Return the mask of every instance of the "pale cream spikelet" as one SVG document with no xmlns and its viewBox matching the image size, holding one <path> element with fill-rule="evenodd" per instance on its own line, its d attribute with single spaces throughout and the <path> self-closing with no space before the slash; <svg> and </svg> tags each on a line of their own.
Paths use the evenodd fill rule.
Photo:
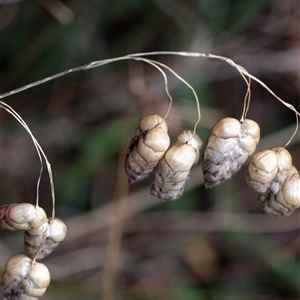
<svg viewBox="0 0 300 300">
<path fill-rule="evenodd" d="M 160 116 L 156 114 L 153 114 L 143 117 L 128 147 L 124 165 L 129 184 L 145 179 L 153 170 L 159 161 L 164 155 L 170 144 L 170 138 L 169 138 L 167 125 L 164 119 Z"/>
<path fill-rule="evenodd" d="M 211 130 L 205 144 L 203 151 L 203 162 L 202 166 L 203 170 L 205 186 L 207 188 L 211 188 L 223 182 L 228 179 L 240 169 L 243 163 L 247 160 L 249 156 L 253 154 L 260 139 L 260 129 L 258 124 L 252 120 L 247 119 L 242 122 L 236 119 L 227 117 L 222 119 L 215 124 Z"/>
<path fill-rule="evenodd" d="M 269 189 L 264 193 L 259 195 L 259 199 L 264 205 L 264 210 L 269 214 L 274 215 L 278 217 L 291 215 L 300 205 L 300 195 L 298 192 L 300 183 L 299 174 L 296 168 L 292 164 L 292 158 L 289 152 L 283 147 L 275 147 L 271 149 L 277 155 L 278 159 L 278 171 L 274 179 L 271 183 Z"/>
<path fill-rule="evenodd" d="M 300 181 L 299 174 L 296 168 L 293 165 L 287 173 L 286 171 L 284 180 L 282 175 L 281 178 L 275 177 L 274 181 L 269 189 L 264 193 L 259 195 L 258 199 L 264 204 L 264 211 L 270 214 L 278 217 L 287 216 L 291 215 L 296 209 L 300 207 Z M 273 191 L 278 189 L 276 193 Z M 281 181 L 283 178 L 283 182 Z"/>
<path fill-rule="evenodd" d="M 47 219 L 46 213 L 41 207 L 33 205 L 29 203 L 15 203 L 13 204 L 6 204 L 0 207 L 0 224 L 2 229 L 19 230 L 27 230 L 33 228 L 37 228 L 41 226 Z"/>
<path fill-rule="evenodd" d="M 255 155 L 246 172 L 246 180 L 249 186 L 259 193 L 258 199 L 264 204 L 264 210 L 269 214 L 277 216 L 287 216 L 300 206 L 300 182 L 299 173 L 296 168 L 292 165 L 292 158 L 289 152 L 284 147 L 276 147 L 269 150 L 265 150 Z"/>
<path fill-rule="evenodd" d="M 249 186 L 255 190 L 259 193 L 264 193 L 267 189 L 271 188 L 273 193 L 277 194 L 279 187 L 279 182 L 283 183 L 286 178 L 286 172 L 288 172 L 292 166 L 292 159 L 289 152 L 285 148 L 281 147 L 276 147 L 269 150 L 264 150 L 254 155 L 252 160 L 249 165 L 246 174 L 246 180 Z"/>
<path fill-rule="evenodd" d="M 6 300 L 34 300 L 38 299 L 43 296 L 50 282 L 50 274 L 46 266 L 31 259 L 26 256 L 21 254 L 17 254 L 10 258 L 6 264 L 4 271 L 2 275 L 1 290 L 1 299 Z"/>
<path fill-rule="evenodd" d="M 32 229 L 25 231 L 24 236 L 24 240 L 25 250 L 27 254 L 30 258 L 36 258 L 36 260 L 40 260 L 52 253 L 53 249 L 57 247 L 59 243 L 65 239 L 67 232 L 67 228 L 63 221 L 57 218 L 54 219 L 50 218 L 38 229 Z"/>
<path fill-rule="evenodd" d="M 281 191 L 284 198 L 287 204 L 294 207 L 295 209 L 299 207 L 300 207 L 300 171 L 296 172 L 294 171 L 292 176 L 287 179 L 284 183 Z M 280 201 L 280 199 L 277 200 Z"/>
<path fill-rule="evenodd" d="M 246 173 L 246 180 L 248 185 L 259 193 L 263 193 L 267 191 L 271 184 L 278 172 L 278 158 L 275 152 L 271 150 L 265 150 L 258 153 L 253 156 L 253 158 L 248 166 L 248 169 Z"/>
<path fill-rule="evenodd" d="M 194 132 L 187 130 L 183 130 L 177 137 L 177 142 L 167 151 L 165 155 L 160 161 L 156 169 L 155 178 L 151 188 L 150 193 L 160 199 L 167 200 L 167 199 L 174 200 L 179 198 L 182 194 L 186 185 L 187 185 L 191 172 L 191 171 L 199 159 L 199 151 L 202 145 L 202 139 Z"/>
</svg>

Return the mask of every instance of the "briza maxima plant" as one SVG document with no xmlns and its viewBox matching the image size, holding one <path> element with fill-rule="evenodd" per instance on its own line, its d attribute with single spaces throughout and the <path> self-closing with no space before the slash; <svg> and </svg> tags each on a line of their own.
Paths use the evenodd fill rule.
<svg viewBox="0 0 300 300">
<path fill-rule="evenodd" d="M 145 57 L 157 55 L 173 55 L 185 57 L 217 59 L 223 61 L 236 69 L 244 80 L 247 86 L 242 115 L 240 119 L 228 118 L 221 120 L 213 127 L 204 147 L 203 158 L 203 168 L 206 187 L 212 187 L 228 179 L 239 170 L 241 166 L 254 151 L 260 138 L 260 128 L 256 122 L 246 118 L 250 106 L 251 80 L 255 81 L 261 85 L 285 106 L 295 113 L 297 126 L 291 138 L 284 147 L 288 145 L 298 130 L 298 118 L 300 114 L 294 107 L 277 96 L 271 89 L 245 69 L 228 58 L 207 53 L 163 51 L 159 52 L 137 53 L 93 62 L 61 72 L 0 95 L 0 99 L 7 97 L 73 72 L 87 70 L 122 60 L 133 60 L 146 63 L 154 67 L 162 74 L 165 85 L 165 90 L 170 100 L 170 104 L 164 118 L 154 113 L 143 118 L 129 145 L 125 160 L 125 170 L 129 183 L 134 183 L 147 177 L 151 172 L 155 170 L 154 182 L 151 188 L 151 194 L 161 199 L 176 199 L 181 196 L 191 174 L 192 169 L 198 161 L 202 141 L 196 132 L 198 124 L 201 120 L 200 105 L 196 92 L 188 83 L 173 70 L 164 64 Z M 0 101 L 0 107 L 8 112 L 21 124 L 30 136 L 37 151 L 41 165 L 40 173 L 37 184 L 36 206 L 26 203 L 1 206 L 0 210 L 1 220 L 1 228 L 25 231 L 24 239 L 26 252 L 31 257 L 14 259 L 13 266 L 17 265 L 28 270 L 18 275 L 9 271 L 11 263 L 7 267 L 2 279 L 2 287 L 9 291 L 9 286 L 19 282 L 18 288 L 25 290 L 13 299 L 32 299 L 38 298 L 40 294 L 33 295 L 35 287 L 23 285 L 23 275 L 28 273 L 36 264 L 35 259 L 41 259 L 48 254 L 65 238 L 67 229 L 63 221 L 55 217 L 55 202 L 53 177 L 51 167 L 44 152 L 25 122 L 9 105 Z M 258 190 L 260 200 L 264 203 L 266 212 L 285 217 L 299 207 L 299 173 L 289 160 L 284 150 L 272 150 L 268 154 L 271 158 L 271 162 L 262 168 L 265 153 L 261 156 L 262 162 L 256 155 L 248 171 L 247 180 L 251 187 Z M 195 98 L 198 117 L 193 131 L 186 130 L 179 134 L 177 142 L 168 150 L 170 143 L 167 128 L 167 117 L 172 105 L 172 98 L 168 90 L 168 81 L 165 70 L 171 73 L 191 90 Z M 39 185 L 42 174 L 44 162 L 46 165 L 49 177 L 53 207 L 52 216 L 48 219 L 43 211 L 39 206 Z M 42 288 L 46 288 L 47 283 Z M 29 292 L 31 288 L 33 294 Z M 286 166 L 283 161 L 287 162 Z"/>
<path fill-rule="evenodd" d="M 289 152 L 284 147 L 276 147 L 269 150 L 265 150 L 254 155 L 253 159 L 249 165 L 246 174 L 246 180 L 249 186 L 259 193 L 258 199 L 264 204 L 264 210 L 269 214 L 277 216 L 287 216 L 300 206 L 300 180 L 299 173 L 296 168 L 292 164 L 292 158 Z"/>
<path fill-rule="evenodd" d="M 125 170 L 129 183 L 134 183 L 148 177 L 151 172 L 155 170 L 155 177 L 150 192 L 154 196 L 164 200 L 171 199 L 178 199 L 182 194 L 191 174 L 193 168 L 199 160 L 199 151 L 203 142 L 196 132 L 197 126 L 201 119 L 200 104 L 196 93 L 193 87 L 168 66 L 157 61 L 146 58 L 146 56 L 163 55 L 174 55 L 188 57 L 217 59 L 227 63 L 238 71 L 247 85 L 247 89 L 241 119 L 229 118 L 222 119 L 213 127 L 205 144 L 203 155 L 203 169 L 206 187 L 210 188 L 228 179 L 239 170 L 241 166 L 255 150 L 260 138 L 260 127 L 255 121 L 246 118 L 250 103 L 251 90 L 250 86 L 251 80 L 256 81 L 267 90 L 284 105 L 295 113 L 297 126 L 292 136 L 285 146 L 287 146 L 298 130 L 298 117 L 300 113 L 291 105 L 281 99 L 261 81 L 249 73 L 245 69 L 228 58 L 207 53 L 162 51 L 164 52 L 137 53 L 111 59 L 96 61 L 61 72 L 0 95 L 1 99 L 73 72 L 86 70 L 123 60 L 134 60 L 146 63 L 154 67 L 162 74 L 165 85 L 165 90 L 170 100 L 170 104 L 164 118 L 154 113 L 143 118 L 129 145 L 125 160 Z M 2 276 L 1 292 L 4 299 L 38 299 L 45 291 L 50 281 L 50 277 L 44 266 L 35 261 L 51 253 L 54 248 L 66 237 L 67 229 L 63 221 L 55 217 L 55 198 L 53 177 L 51 167 L 41 147 L 25 122 L 9 105 L 0 100 L 0 107 L 8 112 L 21 124 L 31 137 L 38 154 L 41 165 L 37 186 L 36 204 L 23 203 L 0 206 L 1 228 L 15 230 L 25 230 L 24 237 L 25 249 L 28 256 L 19 255 L 12 257 L 7 264 Z M 284 148 L 276 148 L 263 154 L 256 155 L 250 165 L 246 176 L 248 184 L 259 192 L 259 200 L 264 203 L 266 212 L 278 216 L 285 216 L 291 214 L 300 204 L 299 196 L 300 184 L 299 173 L 292 164 L 291 158 L 286 152 Z M 191 90 L 195 98 L 198 117 L 193 130 L 185 130 L 179 134 L 174 145 L 169 148 L 170 140 L 168 133 L 166 120 L 172 105 L 172 98 L 168 90 L 168 80 L 164 69 L 171 73 Z M 50 183 L 53 209 L 51 218 L 47 218 L 46 213 L 39 206 L 39 185 L 43 170 L 44 161 L 47 168 Z M 45 277 L 35 275 L 39 273 L 44 273 Z M 263 164 L 270 159 L 270 163 Z"/>
</svg>

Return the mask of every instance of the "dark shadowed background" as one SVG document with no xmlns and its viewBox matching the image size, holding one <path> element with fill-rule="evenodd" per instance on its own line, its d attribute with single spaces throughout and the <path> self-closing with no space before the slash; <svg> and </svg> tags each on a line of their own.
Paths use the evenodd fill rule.
<svg viewBox="0 0 300 300">
<path fill-rule="evenodd" d="M 42 299 L 167 300 L 253 300 L 285 300 L 300 299 L 300 227 L 299 210 L 287 218 L 278 219 L 265 214 L 255 192 L 248 188 L 244 179 L 246 165 L 230 180 L 210 190 L 204 188 L 200 161 L 193 173 L 187 189 L 180 199 L 172 202 L 163 202 L 151 196 L 149 191 L 153 177 L 128 187 L 123 168 L 123 162 L 126 148 L 141 118 L 148 113 L 165 114 L 169 101 L 164 90 L 163 77 L 156 69 L 141 62 L 119 61 L 96 69 L 74 73 L 3 99 L 22 116 L 43 148 L 52 166 L 56 193 L 56 215 L 64 220 L 68 227 L 68 236 L 51 255 L 43 260 L 51 272 L 51 284 Z M 1 94 L 55 73 L 93 61 L 120 56 L 131 53 L 154 51 L 185 51 L 206 52 L 231 58 L 265 83 L 280 97 L 299 109 L 300 83 L 299 49 L 300 35 L 300 3 L 296 0 L 194 0 L 86 1 L 72 0 L 8 1 L 2 0 L 0 8 L 1 50 Z M 202 117 L 196 132 L 205 140 L 212 125 L 221 118 L 227 116 L 239 119 L 242 113 L 246 84 L 236 70 L 222 61 L 160 55 L 153 58 L 171 67 L 194 87 L 200 100 Z M 36 184 L 39 173 L 39 160 L 29 135 L 9 114 L 2 110 L 0 114 L 0 204 L 19 202 L 36 202 Z M 258 122 L 261 128 L 261 141 L 257 150 L 286 145 L 295 128 L 295 115 L 258 84 L 253 81 L 251 103 L 248 117 Z M 167 121 L 172 142 L 182 129 L 192 129 L 197 118 L 195 100 L 191 91 L 168 72 L 169 87 L 174 103 Z M 1 231 L 1 272 L 9 256 L 24 252 L 22 232 Z M 51 215 L 51 201 L 48 177 L 45 171 L 41 180 L 40 205 Z M 300 136 L 298 132 L 288 148 L 292 155 L 294 165 L 300 169 Z"/>
</svg>

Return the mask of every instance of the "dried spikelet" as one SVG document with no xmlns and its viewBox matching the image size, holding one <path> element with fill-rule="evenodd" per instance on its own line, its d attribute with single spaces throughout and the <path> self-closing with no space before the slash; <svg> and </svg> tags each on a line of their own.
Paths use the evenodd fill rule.
<svg viewBox="0 0 300 300">
<path fill-rule="evenodd" d="M 40 263 L 34 261 L 24 255 L 18 254 L 10 258 L 6 264 L 5 269 L 2 275 L 1 290 L 1 299 L 6 300 L 34 300 L 42 297 L 50 283 L 50 275 L 48 270 L 46 266 Z"/>
<path fill-rule="evenodd" d="M 264 193 L 259 195 L 259 200 L 265 205 L 264 210 L 269 214 L 274 215 L 279 217 L 284 216 L 288 216 L 292 214 L 294 210 L 300 207 L 300 180 L 299 173 L 293 165 L 288 172 L 287 170 L 284 175 L 280 174 L 280 170 L 278 173 L 279 176 L 276 176 L 269 189 Z"/>
<path fill-rule="evenodd" d="M 133 183 L 141 180 L 149 176 L 149 175 L 156 166 L 158 162 L 164 155 L 170 144 L 170 139 L 167 132 L 167 125 L 164 119 L 158 115 L 154 114 L 146 115 L 140 122 L 140 124 L 130 142 L 130 144 L 127 150 L 124 166 L 125 166 L 125 171 L 129 183 Z"/>
<path fill-rule="evenodd" d="M 18 204 L 14 204 L 4 205 L 0 207 L 0 224 L 2 229 L 19 230 L 28 230 L 32 228 L 37 228 L 41 226 L 47 219 L 45 211 L 40 207 L 27 203 L 20 203 Z"/>
<path fill-rule="evenodd" d="M 174 200 L 179 198 L 182 194 L 186 185 L 188 182 L 190 175 L 192 169 L 198 161 L 199 157 L 199 151 L 202 145 L 202 141 L 200 137 L 192 132 L 193 131 L 183 130 L 177 137 L 177 142 L 167 151 L 165 155 L 160 161 L 157 167 L 154 181 L 151 188 L 150 193 L 160 199 L 166 200 L 169 199 Z"/>
<path fill-rule="evenodd" d="M 258 199 L 265 205 L 264 210 L 269 214 L 277 216 L 287 216 L 300 206 L 300 182 L 299 173 L 296 168 L 292 165 L 292 159 L 290 154 L 284 147 L 275 147 L 270 150 L 266 150 L 259 153 L 254 156 L 252 161 L 249 165 L 248 170 L 246 173 L 246 180 L 249 186 L 254 189 L 259 193 Z"/>
<path fill-rule="evenodd" d="M 50 254 L 66 236 L 67 228 L 63 221 L 57 218 L 54 219 L 50 218 L 38 229 L 32 229 L 25 231 L 24 238 L 25 250 L 27 254 L 30 258 L 34 258 L 34 257 L 38 260 L 42 259 L 46 256 Z"/>
<path fill-rule="evenodd" d="M 265 150 L 258 153 L 254 156 L 248 167 L 246 174 L 246 179 L 249 186 L 255 190 L 260 193 L 264 193 L 267 189 L 271 188 L 271 189 L 276 195 L 279 190 L 279 185 L 283 183 L 287 176 L 286 172 L 288 172 L 292 166 L 292 159 L 289 153 L 285 148 L 281 147 L 276 147 L 269 150 Z"/>
<path fill-rule="evenodd" d="M 281 192 L 284 197 L 285 201 L 288 205 L 293 206 L 296 208 L 300 207 L 300 171 L 294 170 L 293 175 L 286 180 L 283 185 Z M 280 197 L 277 201 L 281 201 Z"/>
<path fill-rule="evenodd" d="M 270 150 L 265 150 L 254 155 L 252 160 L 249 165 L 246 174 L 246 180 L 249 186 L 255 190 L 260 193 L 264 193 L 269 188 L 271 183 L 277 174 L 278 172 L 278 158 L 275 152 Z"/>
<path fill-rule="evenodd" d="M 239 170 L 241 166 L 255 150 L 260 138 L 260 129 L 258 124 L 252 120 L 246 119 L 243 123 L 233 118 L 223 118 L 213 126 L 204 147 L 203 154 L 203 165 L 202 165 L 204 176 L 205 188 L 211 188 L 219 184 L 228 179 Z"/>
</svg>

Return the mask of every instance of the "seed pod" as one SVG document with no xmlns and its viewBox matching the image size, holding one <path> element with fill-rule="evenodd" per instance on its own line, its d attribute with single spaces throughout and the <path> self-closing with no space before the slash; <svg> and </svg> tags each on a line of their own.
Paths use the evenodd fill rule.
<svg viewBox="0 0 300 300">
<path fill-rule="evenodd" d="M 288 216 L 292 214 L 300 205 L 300 180 L 299 173 L 293 165 L 289 171 L 285 172 L 286 175 L 276 176 L 273 182 L 267 192 L 259 195 L 259 200 L 265 205 L 264 210 L 269 214 L 274 215 L 279 217 L 284 216 Z M 283 178 L 283 182 L 281 181 Z"/>
<path fill-rule="evenodd" d="M 153 114 L 151 115 L 146 115 L 140 122 L 140 124 L 130 142 L 130 144 L 127 151 L 124 165 L 129 184 L 147 178 L 156 166 L 158 162 L 164 155 L 170 144 L 170 139 L 167 132 L 167 125 L 164 119 L 158 115 Z"/>
<path fill-rule="evenodd" d="M 25 250 L 27 254 L 31 258 L 36 258 L 36 260 L 40 260 L 51 253 L 66 236 L 67 228 L 63 221 L 57 218 L 54 219 L 50 218 L 38 229 L 33 229 L 25 231 L 24 238 Z"/>
<path fill-rule="evenodd" d="M 298 171 L 292 173 L 294 174 L 284 182 L 282 189 L 282 193 L 285 200 L 288 205 L 294 206 L 294 208 L 296 208 L 300 207 L 300 176 Z"/>
<path fill-rule="evenodd" d="M 202 165 L 204 176 L 205 188 L 211 188 L 219 184 L 228 179 L 239 170 L 241 166 L 255 150 L 260 138 L 260 129 L 258 124 L 252 120 L 246 119 L 243 123 L 233 118 L 223 118 L 213 126 L 206 141 L 203 152 L 203 165 Z"/>
<path fill-rule="evenodd" d="M 0 207 L 0 222 L 1 228 L 5 229 L 16 230 L 27 230 L 31 228 L 36 228 L 41 226 L 47 219 L 46 213 L 41 207 L 37 206 L 27 203 L 20 203 L 14 204 L 4 205 Z"/>
<path fill-rule="evenodd" d="M 260 193 L 264 193 L 269 188 L 271 183 L 277 174 L 278 172 L 278 158 L 275 152 L 270 150 L 265 150 L 254 155 L 252 160 L 249 165 L 246 174 L 246 180 L 249 186 L 255 190 Z"/>
<path fill-rule="evenodd" d="M 249 165 L 248 170 L 246 173 L 246 180 L 249 186 L 254 189 L 259 193 L 258 199 L 265 205 L 264 208 L 265 212 L 277 216 L 289 216 L 294 210 L 300 206 L 300 180 L 298 171 L 292 164 L 292 159 L 290 154 L 284 147 L 275 147 L 270 150 L 266 150 L 259 153 L 254 156 L 252 161 Z"/>
<path fill-rule="evenodd" d="M 40 263 L 34 261 L 24 255 L 18 254 L 10 258 L 6 264 L 5 269 L 2 275 L 1 290 L 1 299 L 8 300 L 35 300 L 42 296 L 45 292 L 50 282 L 50 274 L 46 266 Z"/>
<path fill-rule="evenodd" d="M 177 142 L 167 151 L 165 155 L 160 161 L 156 170 L 154 181 L 151 188 L 150 193 L 160 199 L 167 200 L 167 199 L 174 200 L 179 198 L 182 194 L 184 189 L 188 182 L 190 175 L 192 169 L 199 160 L 199 151 L 202 145 L 202 141 L 199 136 L 191 131 L 183 130 L 177 137 Z"/>
</svg>

